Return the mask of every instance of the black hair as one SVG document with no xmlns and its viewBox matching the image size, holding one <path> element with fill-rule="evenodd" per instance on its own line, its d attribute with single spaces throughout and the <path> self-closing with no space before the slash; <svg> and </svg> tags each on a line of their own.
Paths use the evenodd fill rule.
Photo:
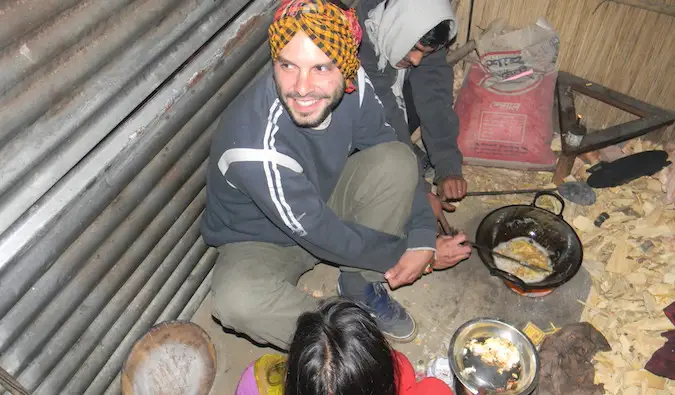
<svg viewBox="0 0 675 395">
<path fill-rule="evenodd" d="M 353 302 L 335 297 L 324 302 L 317 311 L 304 313 L 298 320 L 297 328 L 289 350 L 284 395 L 393 395 L 397 394 L 396 381 L 397 371 L 393 352 L 389 344 L 370 315 Z"/>
<path fill-rule="evenodd" d="M 442 21 L 420 38 L 419 43 L 424 46 L 433 48 L 437 49 L 442 47 L 446 47 L 450 42 L 451 39 L 450 34 L 451 31 L 450 26 L 450 19 Z"/>
</svg>

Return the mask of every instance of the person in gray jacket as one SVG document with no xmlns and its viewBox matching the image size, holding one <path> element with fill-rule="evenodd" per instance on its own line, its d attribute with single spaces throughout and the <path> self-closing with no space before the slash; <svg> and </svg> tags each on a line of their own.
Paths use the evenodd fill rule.
<svg viewBox="0 0 675 395">
<path fill-rule="evenodd" d="M 359 53 L 362 66 L 370 77 L 376 92 L 384 105 L 386 118 L 396 131 L 400 140 L 408 143 L 416 152 L 422 163 L 423 172 L 429 165 L 434 167 L 438 195 L 428 194 L 438 221 L 448 230 L 442 207 L 452 211 L 452 206 L 441 201 L 462 199 L 466 194 L 467 185 L 462 175 L 462 155 L 458 148 L 459 120 L 453 108 L 453 67 L 446 63 L 444 50 L 456 33 L 455 16 L 449 0 L 360 0 L 356 9 L 359 22 L 365 33 Z M 428 156 L 419 147 L 412 145 L 410 134 L 421 125 L 421 134 Z"/>
<path fill-rule="evenodd" d="M 264 74 L 232 102 L 223 113 L 212 143 L 207 178 L 207 202 L 201 225 L 203 240 L 220 251 L 212 279 L 213 315 L 224 326 L 246 335 L 256 341 L 287 349 L 300 314 L 317 308 L 317 300 L 296 288 L 300 276 L 321 261 L 340 267 L 338 293 L 356 302 L 370 313 L 387 336 L 396 341 L 411 341 L 417 332 L 415 321 L 405 308 L 390 296 L 384 285 L 387 281 L 392 288 L 413 283 L 425 272 L 452 267 L 469 254 L 437 247 L 435 223 L 413 152 L 397 139 L 395 132 L 385 120 L 384 110 L 358 60 L 357 51 L 360 33 L 353 10 L 345 11 L 323 0 L 284 0 L 269 30 L 273 70 Z"/>
</svg>

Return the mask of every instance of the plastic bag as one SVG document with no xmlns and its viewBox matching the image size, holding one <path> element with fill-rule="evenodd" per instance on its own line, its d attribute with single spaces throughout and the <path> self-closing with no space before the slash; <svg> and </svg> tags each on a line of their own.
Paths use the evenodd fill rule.
<svg viewBox="0 0 675 395">
<path fill-rule="evenodd" d="M 454 376 L 451 370 L 448 359 L 444 357 L 434 358 L 436 359 L 431 360 L 427 369 L 427 376 L 435 377 L 446 383 L 450 388 L 454 390 Z"/>
</svg>

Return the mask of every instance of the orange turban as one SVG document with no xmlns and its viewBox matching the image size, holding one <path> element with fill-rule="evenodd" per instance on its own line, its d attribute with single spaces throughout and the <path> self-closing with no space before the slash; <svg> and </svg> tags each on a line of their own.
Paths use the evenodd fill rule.
<svg viewBox="0 0 675 395">
<path fill-rule="evenodd" d="M 280 52 L 299 30 L 305 32 L 313 42 L 319 48 L 335 63 L 347 82 L 347 93 L 355 90 L 353 82 L 356 76 L 360 64 L 357 54 L 362 32 L 357 20 L 354 9 L 344 11 L 337 6 L 325 0 L 283 0 L 281 5 L 275 14 L 273 23 L 268 30 L 272 59 L 276 60 Z"/>
</svg>

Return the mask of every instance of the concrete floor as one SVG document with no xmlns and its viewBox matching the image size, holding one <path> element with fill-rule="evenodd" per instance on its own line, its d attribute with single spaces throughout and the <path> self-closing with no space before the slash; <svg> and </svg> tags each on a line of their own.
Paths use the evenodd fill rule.
<svg viewBox="0 0 675 395">
<path fill-rule="evenodd" d="M 394 296 L 409 309 L 418 322 L 419 334 L 416 340 L 407 344 L 394 344 L 396 349 L 406 354 L 415 366 L 426 365 L 433 357 L 447 355 L 450 339 L 455 329 L 468 320 L 478 317 L 489 317 L 501 319 L 522 329 L 527 322 L 531 321 L 543 329 L 550 328 L 551 323 L 558 327 L 579 321 L 583 307 L 577 300 L 585 301 L 591 285 L 589 273 L 582 268 L 575 278 L 546 297 L 538 298 L 523 297 L 512 292 L 498 278 L 492 277 L 475 253 L 471 257 L 454 268 L 426 276 L 413 285 L 394 291 Z M 211 395 L 233 394 L 241 374 L 250 363 L 265 353 L 277 353 L 273 348 L 255 346 L 244 338 L 226 332 L 210 317 L 211 299 L 207 298 L 192 320 L 205 329 L 210 335 L 216 347 L 218 359 L 218 374 Z M 467 198 L 455 213 L 447 214 L 451 225 L 473 236 L 480 220 L 490 211 L 501 206 L 486 203 L 478 199 Z M 299 288 L 327 296 L 336 295 L 337 269 L 322 264 L 302 277 Z M 523 204 L 529 204 L 530 195 L 522 199 Z"/>
</svg>

